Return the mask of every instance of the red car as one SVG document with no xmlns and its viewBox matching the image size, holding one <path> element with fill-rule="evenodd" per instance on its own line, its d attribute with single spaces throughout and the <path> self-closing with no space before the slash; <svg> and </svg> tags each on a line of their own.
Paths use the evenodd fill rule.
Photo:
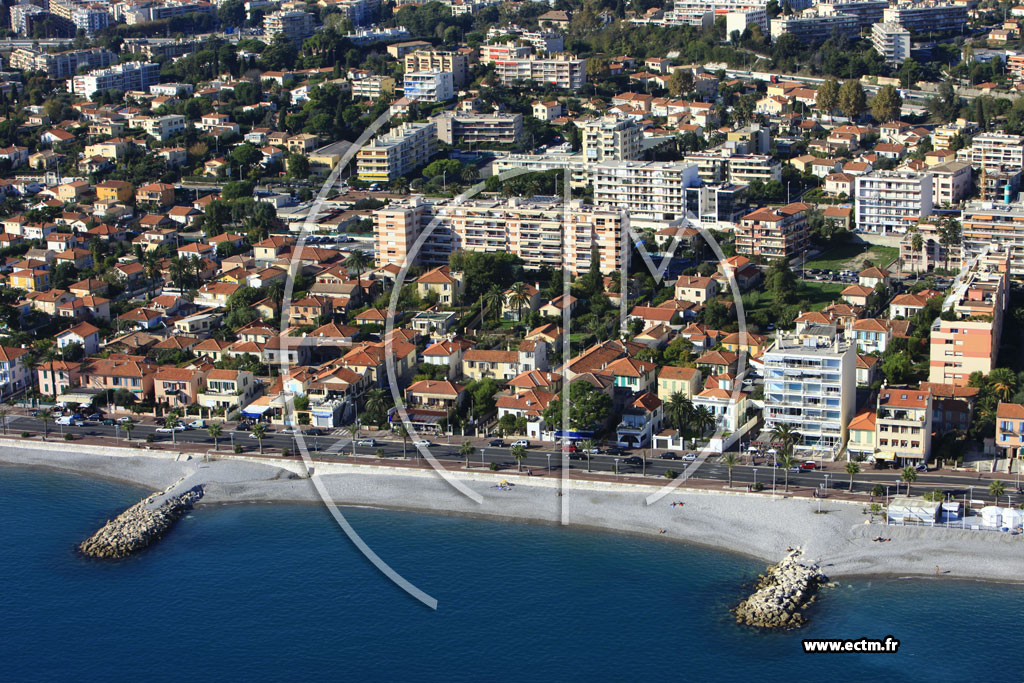
<svg viewBox="0 0 1024 683">
<path fill-rule="evenodd" d="M 805 471 L 813 471 L 821 468 L 818 463 L 811 461 L 807 461 L 800 464 L 800 470 Z"/>
<path fill-rule="evenodd" d="M 568 453 L 576 453 L 578 449 L 575 444 L 569 444 L 563 445 L 562 451 Z"/>
</svg>

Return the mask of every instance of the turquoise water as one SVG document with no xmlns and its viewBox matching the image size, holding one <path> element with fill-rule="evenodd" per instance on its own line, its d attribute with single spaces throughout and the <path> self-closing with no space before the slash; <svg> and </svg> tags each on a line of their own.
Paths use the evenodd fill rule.
<svg viewBox="0 0 1024 683">
<path fill-rule="evenodd" d="M 201 509 L 182 520 L 160 544 L 129 560 L 107 564 L 77 557 L 73 546 L 146 492 L 132 487 L 70 475 L 3 468 L 0 483 L 0 681 L 69 680 L 137 681 L 452 680 L 495 681 L 660 679 L 741 681 L 860 680 L 876 675 L 890 681 L 1020 680 L 1017 647 L 1024 633 L 1024 587 L 925 580 L 859 580 L 826 592 L 802 632 L 761 634 L 735 625 L 727 611 L 762 567 L 759 562 L 660 540 L 542 526 L 363 509 L 344 511 L 366 542 L 397 570 L 440 601 L 437 612 L 430 611 L 389 583 L 353 548 L 325 511 L 316 506 L 240 505 Z M 881 638 L 890 633 L 902 641 L 899 654 L 802 654 L 801 637 Z"/>
</svg>

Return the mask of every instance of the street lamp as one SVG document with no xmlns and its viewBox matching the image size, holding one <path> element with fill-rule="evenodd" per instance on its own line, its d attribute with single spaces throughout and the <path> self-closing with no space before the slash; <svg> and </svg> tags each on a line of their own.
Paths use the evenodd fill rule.
<svg viewBox="0 0 1024 683">
<path fill-rule="evenodd" d="M 547 470 L 550 474 L 551 468 L 551 460 L 552 454 L 548 453 L 547 456 Z"/>
<path fill-rule="evenodd" d="M 777 460 L 777 452 L 773 454 L 774 464 L 772 482 L 772 493 L 774 499 L 776 495 L 776 484 L 778 463 Z"/>
<path fill-rule="evenodd" d="M 756 490 L 757 480 L 757 473 L 758 469 L 756 467 L 754 468 L 753 469 L 753 486 Z"/>
<path fill-rule="evenodd" d="M 615 459 L 615 475 L 617 481 L 618 479 L 618 471 L 619 469 L 618 464 L 620 459 L 617 456 Z"/>
<path fill-rule="evenodd" d="M 481 447 L 481 467 L 485 469 L 485 449 Z"/>
</svg>

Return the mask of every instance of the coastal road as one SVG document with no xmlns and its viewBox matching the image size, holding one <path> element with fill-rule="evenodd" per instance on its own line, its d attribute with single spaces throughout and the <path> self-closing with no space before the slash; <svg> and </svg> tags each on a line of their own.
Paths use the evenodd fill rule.
<svg viewBox="0 0 1024 683">
<path fill-rule="evenodd" d="M 643 451 L 627 451 L 624 455 L 594 454 L 588 459 L 567 460 L 566 465 L 569 470 L 611 473 L 617 471 L 626 478 L 645 475 L 652 478 L 663 477 L 669 469 L 681 474 L 689 463 L 685 461 L 650 457 L 637 464 L 625 463 L 627 457 L 643 457 Z M 918 480 L 911 485 L 912 494 L 939 488 L 960 500 L 967 496 L 979 503 L 993 501 L 988 489 L 989 480 L 958 474 L 937 474 L 919 473 Z M 158 444 L 183 443 L 213 447 L 214 440 L 205 429 L 192 429 L 174 434 L 156 432 L 157 425 L 136 423 L 132 431 L 132 441 L 139 443 L 151 438 Z M 324 434 L 304 437 L 305 447 L 318 459 L 343 460 L 353 454 L 352 440 L 349 435 Z M 811 471 L 789 473 L 789 487 L 849 490 L 849 476 L 843 472 Z M 890 495 L 906 491 L 906 484 L 900 481 L 900 471 L 865 469 L 854 477 L 853 491 L 868 494 L 876 484 L 888 488 Z M 372 445 L 356 445 L 354 451 L 357 456 L 381 456 L 389 459 L 412 460 L 420 457 L 411 440 L 404 445 L 400 440 L 378 440 Z M 125 432 L 114 426 L 91 422 L 83 427 L 60 426 L 50 423 L 47 427 L 50 441 L 59 444 L 64 433 L 93 437 L 105 437 L 123 444 Z M 773 468 L 770 464 L 756 466 L 743 465 L 733 468 L 732 477 L 734 488 L 762 483 L 769 491 L 772 487 Z M 561 455 L 556 448 L 538 448 L 535 442 L 521 465 L 538 473 L 547 471 L 549 463 L 553 472 L 561 467 Z M 505 469 L 515 469 L 517 465 L 509 447 L 484 446 L 476 448 L 470 463 L 488 466 L 493 462 Z M 219 439 L 220 449 L 229 450 L 238 444 L 250 455 L 259 452 L 259 442 L 247 431 L 226 429 Z M 265 454 L 280 454 L 285 447 L 293 454 L 298 452 L 295 435 L 270 430 L 262 441 Z M 44 431 L 42 421 L 22 414 L 7 417 L 9 436 L 26 432 L 38 435 Z M 442 461 L 462 462 L 466 459 L 459 452 L 460 442 L 448 443 L 443 437 L 429 446 L 430 455 Z M 727 481 L 730 473 L 725 465 L 710 458 L 698 468 L 694 479 Z M 1024 496 L 1016 493 L 1017 481 L 1008 475 L 1004 483 L 1010 502 L 1024 502 Z M 780 492 L 784 490 L 785 474 L 780 468 L 775 474 L 775 487 Z M 1000 500 L 1005 504 L 1007 499 L 1005 495 Z"/>
</svg>

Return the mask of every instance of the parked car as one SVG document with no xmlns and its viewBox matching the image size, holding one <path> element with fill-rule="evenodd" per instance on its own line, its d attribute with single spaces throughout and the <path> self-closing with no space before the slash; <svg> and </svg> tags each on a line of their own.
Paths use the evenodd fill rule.
<svg viewBox="0 0 1024 683">
<path fill-rule="evenodd" d="M 365 439 L 361 439 L 356 442 L 356 446 L 376 447 L 376 443 L 375 439 L 371 438 L 367 438 Z"/>
<path fill-rule="evenodd" d="M 115 420 L 109 418 L 101 420 L 101 424 L 107 426 L 113 426 L 117 424 Z"/>
<path fill-rule="evenodd" d="M 683 453 L 683 459 L 687 462 L 694 462 L 697 458 L 697 453 Z"/>
<path fill-rule="evenodd" d="M 928 471 L 928 467 L 926 463 L 922 462 L 915 466 L 915 470 L 919 472 L 926 472 Z"/>
<path fill-rule="evenodd" d="M 519 439 L 515 441 L 510 444 L 511 447 L 521 446 L 524 448 L 529 448 L 530 444 L 528 440 Z"/>
<path fill-rule="evenodd" d="M 168 427 L 166 426 L 162 427 L 158 427 L 155 431 L 158 433 L 168 433 L 186 431 L 187 427 L 183 425 L 177 425 L 173 427 Z"/>
<path fill-rule="evenodd" d="M 614 446 L 607 449 L 606 452 L 607 455 L 616 456 L 620 456 L 625 454 L 626 452 L 623 448 Z"/>
<path fill-rule="evenodd" d="M 72 415 L 67 415 L 59 418 L 55 421 L 57 425 L 72 426 L 85 426 L 85 421 Z"/>
<path fill-rule="evenodd" d="M 682 460 L 682 456 L 677 453 L 673 452 L 666 452 L 660 456 L 661 459 L 670 460 Z"/>
<path fill-rule="evenodd" d="M 588 449 L 582 449 L 582 453 L 588 453 L 592 455 L 599 454 L 601 453 L 601 448 L 594 446 Z"/>
<path fill-rule="evenodd" d="M 494 439 L 489 442 L 489 446 L 494 447 L 505 447 L 505 442 L 501 439 Z"/>
<path fill-rule="evenodd" d="M 576 445 L 572 443 L 567 443 L 569 444 L 564 444 L 562 448 L 563 452 L 570 453 L 575 453 L 579 450 Z"/>
<path fill-rule="evenodd" d="M 100 420 L 104 419 L 102 414 L 98 412 L 94 412 L 87 417 L 87 419 L 92 420 Z"/>
<path fill-rule="evenodd" d="M 637 456 L 630 456 L 625 459 L 624 462 L 626 464 L 639 466 L 643 465 L 644 461 L 643 457 Z"/>
<path fill-rule="evenodd" d="M 569 460 L 586 460 L 587 456 L 584 452 L 580 451 L 576 451 L 578 452 L 573 452 L 568 454 Z"/>
<path fill-rule="evenodd" d="M 813 461 L 805 461 L 799 465 L 799 469 L 805 471 L 812 471 L 820 469 L 820 465 Z"/>
</svg>

